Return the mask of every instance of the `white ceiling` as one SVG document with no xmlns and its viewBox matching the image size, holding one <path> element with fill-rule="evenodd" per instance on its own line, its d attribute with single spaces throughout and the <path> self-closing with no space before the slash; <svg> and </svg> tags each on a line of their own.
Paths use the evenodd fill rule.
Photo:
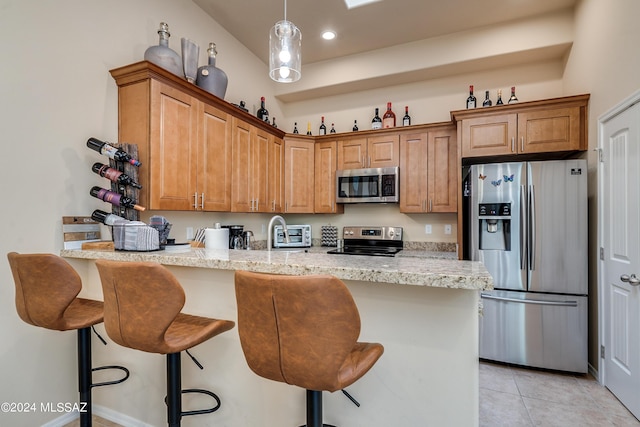
<svg viewBox="0 0 640 427">
<path fill-rule="evenodd" d="M 312 63 L 436 37 L 461 31 L 503 23 L 573 7 L 579 0 L 384 0 L 351 9 L 347 8 L 344 0 L 287 0 L 287 19 L 297 25 L 303 34 L 302 66 Z M 284 0 L 192 0 L 264 62 L 268 63 L 268 34 L 271 27 L 284 17 Z M 331 41 L 321 39 L 321 33 L 328 28 L 337 33 L 337 38 Z"/>
</svg>

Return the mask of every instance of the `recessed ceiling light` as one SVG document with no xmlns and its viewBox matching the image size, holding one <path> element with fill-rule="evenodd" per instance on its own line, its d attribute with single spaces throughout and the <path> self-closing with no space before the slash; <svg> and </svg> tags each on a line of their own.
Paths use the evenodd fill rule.
<svg viewBox="0 0 640 427">
<path fill-rule="evenodd" d="M 322 33 L 322 38 L 326 40 L 331 40 L 335 38 L 336 37 L 336 33 L 332 31 L 326 31 Z"/>
<path fill-rule="evenodd" d="M 348 9 L 354 8 L 366 5 L 372 3 L 377 2 L 382 0 L 344 0 L 346 5 Z"/>
</svg>

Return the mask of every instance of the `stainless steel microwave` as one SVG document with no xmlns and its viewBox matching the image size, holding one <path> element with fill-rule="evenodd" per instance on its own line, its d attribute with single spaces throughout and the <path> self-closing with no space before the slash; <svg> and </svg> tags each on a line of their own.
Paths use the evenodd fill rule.
<svg viewBox="0 0 640 427">
<path fill-rule="evenodd" d="M 376 168 L 360 169 L 340 170 L 336 172 L 337 190 L 336 203 L 397 203 L 399 200 L 399 167 L 389 167 L 387 168 Z"/>
</svg>

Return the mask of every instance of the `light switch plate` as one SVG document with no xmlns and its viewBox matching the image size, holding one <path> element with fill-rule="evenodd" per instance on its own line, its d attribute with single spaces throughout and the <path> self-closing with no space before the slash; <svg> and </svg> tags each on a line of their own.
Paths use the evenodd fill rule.
<svg viewBox="0 0 640 427">
<path fill-rule="evenodd" d="M 431 224 L 426 224 L 425 227 L 425 234 L 431 234 L 432 232 L 432 228 Z"/>
<path fill-rule="evenodd" d="M 193 227 L 187 227 L 186 230 L 186 240 L 193 240 L 194 238 L 194 231 Z"/>
</svg>

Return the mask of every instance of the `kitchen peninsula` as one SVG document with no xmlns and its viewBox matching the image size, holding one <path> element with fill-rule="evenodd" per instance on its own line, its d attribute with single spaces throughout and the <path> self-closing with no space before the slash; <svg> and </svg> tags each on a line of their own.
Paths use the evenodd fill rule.
<svg viewBox="0 0 640 427">
<path fill-rule="evenodd" d="M 481 264 L 475 262 L 417 257 L 375 257 L 331 255 L 313 249 L 309 251 L 250 251 L 193 249 L 185 253 L 64 250 L 60 254 L 69 260 L 83 278 L 83 297 L 103 298 L 99 278 L 92 260 L 105 259 L 158 262 L 167 266 L 177 277 L 185 289 L 187 301 L 183 312 L 233 320 L 237 319 L 234 286 L 234 270 L 245 270 L 287 275 L 331 274 L 344 280 L 353 295 L 360 312 L 362 327 L 360 340 L 383 343 L 386 352 L 372 370 L 347 390 L 362 404 L 358 409 L 340 393 L 324 393 L 325 423 L 346 426 L 432 425 L 478 426 L 478 291 L 492 288 L 492 278 Z M 195 348 L 191 351 L 206 368 L 203 372 L 187 361 L 183 363 L 183 387 L 201 387 L 211 389 L 222 398 L 222 408 L 207 418 L 211 425 L 243 426 L 252 425 L 272 426 L 299 425 L 304 419 L 304 390 L 265 380 L 252 373 L 244 360 L 237 333 L 233 330 Z M 106 348 L 99 344 L 94 345 L 94 363 L 124 363 L 132 370 L 133 379 L 116 391 L 101 390 L 93 397 L 96 404 L 150 425 L 163 425 L 165 410 L 161 406 L 164 390 L 162 358 L 129 350 L 110 343 Z"/>
</svg>

